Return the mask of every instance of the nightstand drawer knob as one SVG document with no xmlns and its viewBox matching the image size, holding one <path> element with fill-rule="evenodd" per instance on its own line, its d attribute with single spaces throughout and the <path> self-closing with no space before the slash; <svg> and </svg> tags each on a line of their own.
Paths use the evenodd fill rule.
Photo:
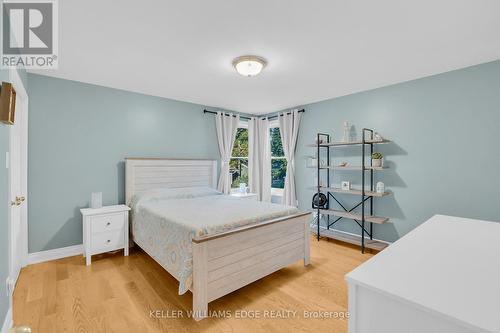
<svg viewBox="0 0 500 333">
<path fill-rule="evenodd" d="M 120 213 L 115 213 L 113 214 L 99 215 L 91 217 L 91 233 L 93 234 L 103 232 L 108 232 L 112 230 L 119 230 L 124 228 L 126 221 L 124 214 Z M 102 242 L 103 244 L 107 241 L 103 238 Z"/>
<path fill-rule="evenodd" d="M 112 241 L 108 239 L 107 242 L 108 243 L 110 243 Z"/>
</svg>

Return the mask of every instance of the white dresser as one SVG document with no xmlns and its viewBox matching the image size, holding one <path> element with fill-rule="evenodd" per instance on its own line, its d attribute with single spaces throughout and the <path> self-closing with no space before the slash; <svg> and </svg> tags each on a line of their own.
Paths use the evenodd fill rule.
<svg viewBox="0 0 500 333">
<path fill-rule="evenodd" d="M 128 241 L 129 237 L 129 228 L 128 217 L 130 208 L 125 205 L 117 205 L 113 206 L 107 206 L 97 209 L 86 208 L 80 210 L 83 218 L 83 235 L 84 255 L 86 258 L 86 264 L 91 265 L 91 256 L 93 255 L 121 249 L 124 249 L 124 255 L 128 257 L 129 251 Z"/>
<path fill-rule="evenodd" d="M 497 257 L 500 253 L 500 223 L 446 216 L 436 215 L 345 276 L 349 286 L 349 333 L 446 333 L 485 332 L 500 332 L 500 261 Z"/>
</svg>

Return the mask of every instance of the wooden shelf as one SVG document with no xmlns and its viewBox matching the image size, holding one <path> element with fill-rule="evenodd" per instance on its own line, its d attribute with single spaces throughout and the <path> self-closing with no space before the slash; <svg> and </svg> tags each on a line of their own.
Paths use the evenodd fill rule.
<svg viewBox="0 0 500 333">
<path fill-rule="evenodd" d="M 355 195 L 361 195 L 362 191 L 358 189 L 344 190 L 340 188 L 330 187 L 323 187 L 322 185 L 321 190 L 322 192 L 326 192 L 341 193 Z M 380 193 L 373 191 L 365 190 L 365 196 L 381 197 L 386 196 L 390 194 L 389 192 Z M 311 187 L 308 189 L 317 190 L 317 187 Z"/>
<path fill-rule="evenodd" d="M 375 213 L 372 209 L 366 210 L 366 200 L 389 195 L 389 192 L 379 193 L 372 190 L 367 190 L 365 188 L 374 189 L 373 177 L 366 180 L 365 172 L 370 171 L 373 176 L 373 171 L 381 171 L 389 168 L 382 166 L 372 166 L 373 161 L 366 154 L 365 145 L 370 145 L 373 149 L 373 145 L 390 143 L 392 141 L 386 139 L 376 140 L 363 140 L 366 136 L 365 130 L 375 133 L 370 129 L 363 129 L 363 135 L 361 140 L 349 142 L 326 142 L 333 138 L 331 135 L 318 133 L 317 137 L 322 136 L 325 142 L 320 143 L 308 144 L 307 147 L 312 147 L 317 149 L 317 153 L 305 156 L 314 161 L 306 161 L 306 168 L 316 169 L 318 174 L 317 185 L 308 188 L 316 192 L 329 193 L 331 197 L 334 193 L 347 194 L 361 197 L 361 202 L 351 209 L 352 211 L 346 211 L 340 202 L 336 201 L 344 209 L 340 211 L 337 207 L 331 206 L 338 209 L 311 209 L 310 211 L 321 213 L 325 215 L 337 217 L 337 220 L 344 218 L 354 220 L 360 224 L 364 217 L 364 222 L 371 223 L 382 224 L 386 223 L 389 219 L 385 217 L 372 215 Z M 365 247 L 374 249 L 381 250 L 388 245 L 383 242 L 376 242 L 353 234 L 334 231 L 327 228 L 320 228 L 318 237 L 323 236 L 361 246 L 363 239 L 362 253 Z M 328 177 L 328 183 L 323 186 L 321 176 L 331 176 L 330 169 L 335 175 L 336 171 L 359 172 L 362 177 L 362 184 L 360 184 L 358 189 L 343 190 L 338 183 L 335 185 L 330 182 L 330 177 Z M 353 165 L 349 164 L 345 166 L 338 165 L 342 160 L 335 160 L 335 165 L 329 158 L 333 156 L 330 148 L 340 148 L 350 146 L 357 146 L 364 149 L 359 149 L 361 160 L 355 161 Z M 326 148 L 324 152 L 328 152 L 328 159 L 325 159 L 320 152 L 320 148 Z M 326 170 L 327 174 L 320 173 L 320 170 Z M 360 210 L 366 213 L 361 215 Z M 368 136 L 373 139 L 373 135 Z M 316 165 L 311 165 L 315 162 Z M 359 209 L 354 209 L 361 206 Z"/>
<path fill-rule="evenodd" d="M 363 141 L 354 141 L 352 142 L 338 142 L 322 143 L 321 142 L 320 147 L 337 147 L 350 146 L 361 145 Z M 364 142 L 367 144 L 372 144 L 370 143 L 377 144 L 384 144 L 392 142 L 389 140 L 384 139 L 382 140 L 368 140 Z M 309 144 L 306 146 L 311 147 L 316 147 L 319 145 L 317 144 Z"/>
<path fill-rule="evenodd" d="M 363 216 L 359 213 L 348 212 L 339 210 L 327 209 L 320 209 L 321 213 L 350 219 L 361 221 L 362 217 Z M 365 215 L 365 222 L 380 224 L 386 223 L 389 219 L 385 217 L 373 216 L 369 215 Z M 317 209 L 310 209 L 314 212 L 317 212 Z"/>
<path fill-rule="evenodd" d="M 348 234 L 329 229 L 320 226 L 320 235 L 329 238 L 340 241 L 356 245 L 361 246 L 361 238 L 360 236 Z M 381 251 L 386 248 L 389 244 L 380 241 L 370 240 L 369 237 L 365 237 L 365 247 L 378 251 Z M 317 233 L 317 226 L 311 226 L 311 232 L 316 235 Z"/>
<path fill-rule="evenodd" d="M 349 170 L 360 171 L 362 170 L 362 166 L 352 166 L 348 165 L 348 166 L 341 167 L 343 166 L 323 166 L 319 168 L 322 169 L 341 170 L 351 171 Z M 379 167 L 365 166 L 364 169 L 366 171 L 373 170 L 378 171 L 388 169 L 387 167 Z M 308 168 L 318 169 L 317 168 L 316 166 L 308 166 Z"/>
</svg>

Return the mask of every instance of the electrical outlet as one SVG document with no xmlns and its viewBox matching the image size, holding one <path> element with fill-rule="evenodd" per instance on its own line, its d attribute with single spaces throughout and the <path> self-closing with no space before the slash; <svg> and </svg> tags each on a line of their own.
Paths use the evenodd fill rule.
<svg viewBox="0 0 500 333">
<path fill-rule="evenodd" d="M 9 297 L 13 294 L 14 286 L 14 281 L 9 277 L 7 277 L 6 282 L 6 293 L 7 297 Z"/>
<path fill-rule="evenodd" d="M 10 295 L 10 280 L 8 277 L 5 282 L 5 286 L 6 296 L 9 297 Z"/>
</svg>

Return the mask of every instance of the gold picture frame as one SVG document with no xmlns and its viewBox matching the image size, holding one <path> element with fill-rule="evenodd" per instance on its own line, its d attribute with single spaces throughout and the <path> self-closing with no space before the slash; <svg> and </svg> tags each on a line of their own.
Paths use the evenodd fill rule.
<svg viewBox="0 0 500 333">
<path fill-rule="evenodd" d="M 0 121 L 10 125 L 14 124 L 15 118 L 15 110 L 16 96 L 16 92 L 11 83 L 6 82 L 2 82 L 0 93 Z"/>
</svg>

